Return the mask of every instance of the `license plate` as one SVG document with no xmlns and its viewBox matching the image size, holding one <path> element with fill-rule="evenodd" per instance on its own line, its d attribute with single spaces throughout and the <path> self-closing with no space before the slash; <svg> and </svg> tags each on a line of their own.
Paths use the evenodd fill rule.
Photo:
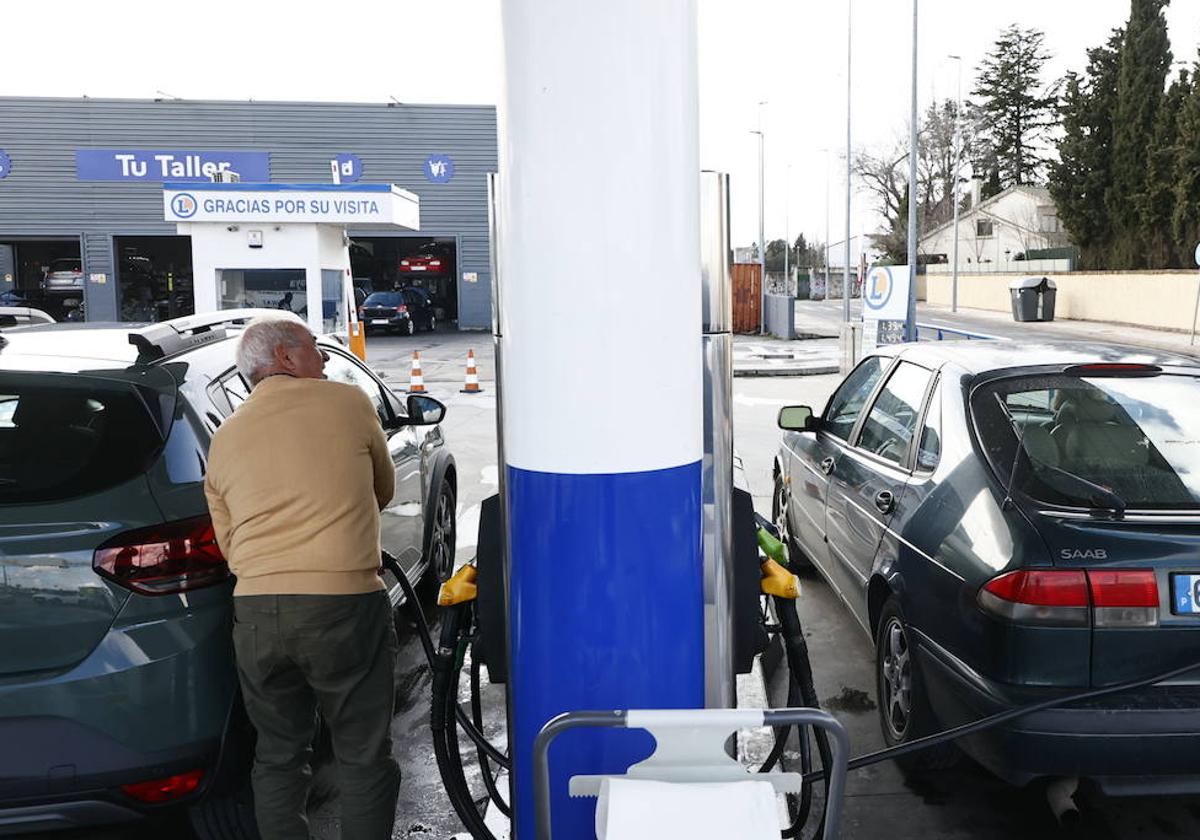
<svg viewBox="0 0 1200 840">
<path fill-rule="evenodd" d="M 1172 582 L 1173 612 L 1182 615 L 1200 615 L 1200 574 L 1176 574 L 1171 576 Z"/>
<path fill-rule="evenodd" d="M 387 319 L 372 319 L 369 324 L 376 325 L 386 325 L 389 323 Z"/>
<path fill-rule="evenodd" d="M 410 269 L 412 271 L 425 271 L 427 267 L 423 266 L 411 266 Z"/>
</svg>

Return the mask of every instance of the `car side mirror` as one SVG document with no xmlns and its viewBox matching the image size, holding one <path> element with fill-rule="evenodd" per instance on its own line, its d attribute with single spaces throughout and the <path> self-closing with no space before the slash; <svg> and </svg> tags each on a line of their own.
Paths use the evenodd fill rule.
<svg viewBox="0 0 1200 840">
<path fill-rule="evenodd" d="M 807 406 L 789 406 L 781 409 L 778 416 L 778 425 L 782 430 L 798 432 L 809 432 L 817 430 L 818 420 L 814 415 L 812 409 Z"/>
<path fill-rule="evenodd" d="M 433 398 L 424 394 L 410 394 L 407 398 L 408 425 L 435 425 L 441 422 L 445 415 L 446 409 L 445 405 Z"/>
</svg>

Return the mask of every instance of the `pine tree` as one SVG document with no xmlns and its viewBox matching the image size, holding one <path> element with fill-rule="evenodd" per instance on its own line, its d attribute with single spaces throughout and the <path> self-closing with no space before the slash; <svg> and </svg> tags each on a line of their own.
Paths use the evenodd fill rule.
<svg viewBox="0 0 1200 840">
<path fill-rule="evenodd" d="M 1181 153 L 1179 142 L 1179 118 L 1191 87 L 1189 76 L 1185 71 L 1170 87 L 1159 109 L 1155 124 L 1152 144 L 1148 152 L 1145 188 L 1138 203 L 1140 218 L 1141 240 L 1147 268 L 1179 268 L 1183 266 L 1185 250 L 1190 261 L 1191 248 L 1183 248 L 1173 234 L 1173 217 L 1175 206 L 1175 187 L 1176 165 Z"/>
<path fill-rule="evenodd" d="M 1059 110 L 1063 133 L 1058 145 L 1059 160 L 1050 167 L 1049 187 L 1058 209 L 1059 217 L 1081 252 L 1083 268 L 1105 268 L 1109 266 L 1112 229 L 1108 208 L 1108 195 L 1112 182 L 1114 121 L 1117 95 L 1117 80 L 1124 29 L 1113 30 L 1106 46 L 1088 50 L 1089 63 L 1083 78 L 1074 73 L 1068 74 L 1064 98 Z"/>
<path fill-rule="evenodd" d="M 1144 240 L 1146 232 L 1141 211 L 1146 203 L 1148 166 L 1158 114 L 1165 96 L 1165 84 L 1172 57 L 1164 12 L 1170 0 L 1132 0 L 1132 9 L 1121 54 L 1117 85 L 1113 161 L 1113 178 L 1108 203 L 1113 222 L 1113 268 L 1142 268 L 1150 265 Z"/>
<path fill-rule="evenodd" d="M 1175 166 L 1174 210 L 1172 220 L 1172 229 L 1175 239 L 1184 254 L 1182 265 L 1192 267 L 1193 248 L 1200 240 L 1200 62 L 1198 62 L 1191 77 L 1191 85 L 1181 106 L 1178 121 L 1178 155 Z"/>
<path fill-rule="evenodd" d="M 1057 85 L 1045 85 L 1042 80 L 1044 66 L 1051 56 L 1043 47 L 1044 33 L 1036 29 L 1023 29 L 1014 24 L 1003 31 L 978 69 L 973 96 L 977 99 L 981 116 L 981 134 L 990 147 L 996 163 L 994 175 L 1002 187 L 1038 183 L 1043 175 L 1046 163 L 1045 147 L 1048 135 L 1055 123 L 1055 109 L 1057 102 Z"/>
</svg>

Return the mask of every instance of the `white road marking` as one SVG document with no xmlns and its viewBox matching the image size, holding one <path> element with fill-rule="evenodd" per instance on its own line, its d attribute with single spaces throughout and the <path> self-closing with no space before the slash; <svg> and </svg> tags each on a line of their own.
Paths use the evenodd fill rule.
<svg viewBox="0 0 1200 840">
<path fill-rule="evenodd" d="M 475 548 L 477 544 L 480 515 L 481 509 L 479 504 L 475 504 L 456 513 L 457 526 L 456 531 L 456 554 L 465 550 Z"/>
<path fill-rule="evenodd" d="M 734 398 L 734 404 L 751 407 L 760 406 L 776 406 L 781 407 L 793 404 L 793 401 L 770 398 L 751 397 L 738 394 Z"/>
</svg>

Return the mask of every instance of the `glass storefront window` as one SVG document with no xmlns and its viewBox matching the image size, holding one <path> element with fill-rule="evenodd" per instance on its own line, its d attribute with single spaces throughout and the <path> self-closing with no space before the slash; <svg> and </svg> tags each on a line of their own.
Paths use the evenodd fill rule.
<svg viewBox="0 0 1200 840">
<path fill-rule="evenodd" d="M 327 335 L 338 333 L 345 333 L 347 329 L 347 304 L 344 286 L 344 271 L 329 269 L 321 269 L 322 291 L 323 325 L 322 332 Z"/>
<path fill-rule="evenodd" d="M 262 308 L 286 310 L 305 318 L 307 313 L 305 269 L 217 269 L 217 279 L 222 309 Z"/>
</svg>

